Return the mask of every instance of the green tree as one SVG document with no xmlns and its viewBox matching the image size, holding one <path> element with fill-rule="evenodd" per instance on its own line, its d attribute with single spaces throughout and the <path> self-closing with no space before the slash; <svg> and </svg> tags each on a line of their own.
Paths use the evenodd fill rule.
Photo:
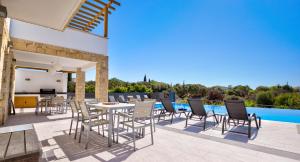
<svg viewBox="0 0 300 162">
<path fill-rule="evenodd" d="M 71 81 L 69 81 L 67 85 L 67 92 L 75 93 L 75 82 Z"/>
<path fill-rule="evenodd" d="M 213 100 L 220 101 L 224 99 L 224 90 L 223 90 L 219 87 L 211 87 L 213 88 L 209 88 L 208 93 L 207 99 L 209 100 Z"/>
<path fill-rule="evenodd" d="M 297 93 L 285 93 L 278 95 L 275 99 L 275 105 L 279 107 L 296 107 L 300 108 L 300 95 Z"/>
<path fill-rule="evenodd" d="M 273 105 L 274 101 L 274 98 L 271 92 L 267 91 L 268 92 L 259 92 L 256 97 L 256 103 L 259 105 L 268 105 L 266 106 L 270 105 Z"/>
<path fill-rule="evenodd" d="M 94 93 L 95 91 L 95 81 L 88 81 L 87 83 L 86 81 L 85 88 L 85 92 L 88 93 Z"/>
<path fill-rule="evenodd" d="M 194 98 L 192 97 L 196 97 L 199 98 L 204 97 L 206 96 L 208 91 L 206 87 L 202 85 L 198 84 L 190 84 L 188 85 L 187 86 L 187 90 L 189 95 L 187 96 Z"/>
</svg>

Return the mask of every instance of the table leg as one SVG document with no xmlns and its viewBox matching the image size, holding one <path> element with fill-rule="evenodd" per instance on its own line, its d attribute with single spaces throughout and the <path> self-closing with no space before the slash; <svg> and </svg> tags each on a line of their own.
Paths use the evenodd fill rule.
<svg viewBox="0 0 300 162">
<path fill-rule="evenodd" d="M 113 119 L 113 110 L 111 109 L 109 109 L 109 118 L 108 133 L 108 146 L 111 147 L 112 145 L 112 133 Z"/>
</svg>

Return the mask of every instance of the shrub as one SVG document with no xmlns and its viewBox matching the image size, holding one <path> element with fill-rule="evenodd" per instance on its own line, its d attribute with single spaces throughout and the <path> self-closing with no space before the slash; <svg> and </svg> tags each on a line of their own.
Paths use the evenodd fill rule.
<svg viewBox="0 0 300 162">
<path fill-rule="evenodd" d="M 223 98 L 226 100 L 241 100 L 242 98 L 238 96 L 234 95 L 227 95 Z"/>
<path fill-rule="evenodd" d="M 210 100 L 220 100 L 218 101 L 223 100 L 224 96 L 223 94 L 225 93 L 220 89 L 218 88 L 211 88 L 208 93 L 207 99 Z"/>
<path fill-rule="evenodd" d="M 297 107 L 300 108 L 300 95 L 296 93 L 286 93 L 278 95 L 275 99 L 275 105 L 279 107 L 295 107 L 293 108 Z"/>
<path fill-rule="evenodd" d="M 259 105 L 273 105 L 274 101 L 274 98 L 271 92 L 259 92 L 256 97 L 256 103 Z"/>
<path fill-rule="evenodd" d="M 245 102 L 245 106 L 248 107 L 255 107 L 256 105 L 255 101 L 251 100 L 246 100 Z"/>
<path fill-rule="evenodd" d="M 128 88 L 126 87 L 116 87 L 113 91 L 113 92 L 118 93 L 124 93 L 128 92 Z"/>
</svg>

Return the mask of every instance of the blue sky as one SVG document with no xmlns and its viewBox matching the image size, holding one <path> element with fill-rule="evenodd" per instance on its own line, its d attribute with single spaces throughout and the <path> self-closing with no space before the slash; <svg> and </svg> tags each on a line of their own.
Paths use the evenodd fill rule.
<svg viewBox="0 0 300 162">
<path fill-rule="evenodd" d="M 120 0 L 122 6 L 112 13 L 109 18 L 109 78 L 116 77 L 123 80 L 133 82 L 142 80 L 145 74 L 152 79 L 174 84 L 179 83 L 198 83 L 208 86 L 220 85 L 224 86 L 233 85 L 249 85 L 253 87 L 260 85 L 268 86 L 288 83 L 294 86 L 300 86 L 300 0 L 294 0 L 187 0 Z M 87 80 L 94 80 L 95 71 L 89 71 L 87 75 Z M 99 27 L 95 32 L 101 32 Z"/>
</svg>

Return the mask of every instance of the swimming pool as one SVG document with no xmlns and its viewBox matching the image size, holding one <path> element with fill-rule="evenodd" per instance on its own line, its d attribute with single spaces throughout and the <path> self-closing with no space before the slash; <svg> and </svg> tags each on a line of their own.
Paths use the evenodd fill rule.
<svg viewBox="0 0 300 162">
<path fill-rule="evenodd" d="M 300 110 L 285 109 L 271 108 L 265 108 L 251 107 L 247 107 L 248 114 L 249 113 L 255 113 L 259 116 L 264 120 L 278 121 L 283 122 L 300 123 Z M 217 113 L 225 114 L 226 113 L 226 109 L 225 106 L 208 105 L 204 105 L 204 106 L 207 111 L 209 110 L 213 110 Z M 188 104 L 174 104 L 175 108 L 175 109 L 182 108 L 186 108 L 189 112 L 190 110 L 190 108 Z M 160 109 L 162 108 L 162 104 L 161 103 L 157 103 L 155 106 L 155 108 Z"/>
</svg>

